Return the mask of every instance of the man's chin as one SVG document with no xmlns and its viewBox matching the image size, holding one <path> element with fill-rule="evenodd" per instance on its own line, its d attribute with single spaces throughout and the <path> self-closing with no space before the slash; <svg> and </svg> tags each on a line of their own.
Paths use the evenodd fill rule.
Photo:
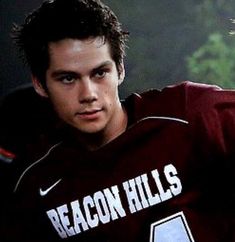
<svg viewBox="0 0 235 242">
<path fill-rule="evenodd" d="M 82 126 L 84 127 L 79 126 L 75 126 L 75 128 L 78 132 L 83 134 L 84 135 L 94 135 L 98 134 L 103 133 L 104 128 L 100 125 L 89 124 L 91 125 Z"/>
</svg>

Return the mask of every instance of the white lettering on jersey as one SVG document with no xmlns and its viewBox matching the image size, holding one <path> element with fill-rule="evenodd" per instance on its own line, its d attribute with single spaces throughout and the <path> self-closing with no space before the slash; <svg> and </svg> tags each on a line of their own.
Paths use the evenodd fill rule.
<svg viewBox="0 0 235 242">
<path fill-rule="evenodd" d="M 82 212 L 81 213 L 80 205 L 78 201 L 79 200 L 74 200 L 76 201 L 71 202 L 71 206 L 72 210 L 73 218 L 74 229 L 76 233 L 77 234 L 81 232 L 81 227 L 83 231 L 88 230 L 88 226 L 85 218 Z"/>
<path fill-rule="evenodd" d="M 153 194 L 149 185 L 147 173 L 130 180 L 123 183 L 123 187 L 126 193 L 127 198 L 129 205 L 130 212 L 133 213 L 148 207 L 170 199 L 174 196 L 180 194 L 182 190 L 182 186 L 180 180 L 177 176 L 177 172 L 175 167 L 171 164 L 164 167 L 164 175 L 167 181 L 170 185 L 168 189 L 164 190 L 160 177 L 158 170 L 156 169 L 151 172 L 152 177 L 155 182 L 158 193 Z"/>
<path fill-rule="evenodd" d="M 61 238 L 67 238 L 67 235 L 64 229 L 62 224 L 61 224 L 59 216 L 55 209 L 53 209 L 48 211 L 47 210 L 47 214 L 53 225 L 57 232 Z"/>
<path fill-rule="evenodd" d="M 147 174 L 147 173 L 141 175 L 123 182 L 122 186 L 115 185 L 110 188 L 106 188 L 84 197 L 81 201 L 81 204 L 77 199 L 69 204 L 65 204 L 54 209 L 47 211 L 47 214 L 56 231 L 61 238 L 66 238 L 96 227 L 100 224 L 105 224 L 110 222 L 127 216 L 127 213 L 131 214 L 163 202 L 172 198 L 178 195 L 182 192 L 182 185 L 175 167 L 171 164 L 165 166 L 163 172 L 161 173 L 156 169 Z M 129 209 L 125 210 L 123 206 L 123 202 L 128 205 Z M 119 196 L 121 192 L 123 196 Z"/>
<path fill-rule="evenodd" d="M 170 189 L 167 189 L 165 192 L 163 186 L 160 179 L 159 172 L 157 170 L 153 170 L 151 173 L 153 178 L 154 178 L 155 182 L 159 192 L 159 194 L 161 201 L 164 201 L 169 199 L 173 197 L 172 196 Z"/>
<path fill-rule="evenodd" d="M 59 207 L 58 206 L 57 211 L 59 216 L 61 220 L 62 225 L 66 232 L 69 236 L 75 235 L 75 233 L 74 228 L 70 227 L 70 222 L 68 218 L 68 209 L 67 205 L 63 205 Z"/>
<path fill-rule="evenodd" d="M 154 194 L 153 196 L 153 194 L 150 187 L 148 180 L 148 178 L 146 174 L 145 174 L 141 176 L 142 178 L 144 190 L 145 190 L 147 195 L 147 199 L 149 203 L 150 207 L 151 206 L 155 205 L 161 202 L 159 194 Z"/>
<path fill-rule="evenodd" d="M 104 224 L 110 222 L 110 216 L 106 200 L 105 199 L 104 195 L 101 191 L 94 193 L 94 200 L 95 204 L 98 214 L 99 220 Z"/>
<path fill-rule="evenodd" d="M 85 212 L 85 216 L 88 224 L 90 228 L 92 228 L 97 227 L 99 223 L 99 219 L 97 214 L 91 214 L 90 210 L 95 207 L 95 205 L 93 200 L 91 196 L 88 196 L 83 199 L 83 204 Z"/>
<path fill-rule="evenodd" d="M 123 187 L 125 190 L 127 197 L 129 205 L 129 206 L 131 213 L 133 213 L 142 209 L 143 209 L 139 200 L 139 198 L 137 192 L 137 188 L 136 186 L 135 179 L 132 179 L 123 183 Z"/>
<path fill-rule="evenodd" d="M 119 194 L 119 191 L 117 186 L 112 186 L 114 187 L 111 187 L 112 192 L 111 193 L 110 189 L 104 189 L 104 193 L 107 200 L 111 215 L 112 220 L 115 220 L 119 218 L 119 216 L 121 217 L 125 217 L 126 215 L 126 213 L 124 209 L 123 208 Z"/>
<path fill-rule="evenodd" d="M 168 182 L 169 182 L 170 185 L 171 183 L 170 189 L 173 195 L 176 196 L 180 194 L 182 190 L 182 185 L 180 180 L 177 176 L 178 174 L 176 169 L 172 164 L 168 164 L 170 165 L 165 166 L 164 171 L 164 173 Z"/>
</svg>

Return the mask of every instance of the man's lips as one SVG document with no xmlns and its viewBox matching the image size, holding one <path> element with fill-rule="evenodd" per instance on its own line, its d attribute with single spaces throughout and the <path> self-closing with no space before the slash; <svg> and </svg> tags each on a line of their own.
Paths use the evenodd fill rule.
<svg viewBox="0 0 235 242">
<path fill-rule="evenodd" d="M 81 118 L 86 119 L 93 119 L 97 118 L 100 113 L 103 109 L 101 108 L 98 108 L 94 109 L 87 109 L 77 112 L 76 115 L 77 115 Z"/>
</svg>

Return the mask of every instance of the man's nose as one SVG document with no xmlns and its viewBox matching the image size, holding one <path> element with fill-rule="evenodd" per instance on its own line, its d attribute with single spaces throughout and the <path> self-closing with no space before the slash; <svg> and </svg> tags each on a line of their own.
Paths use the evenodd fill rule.
<svg viewBox="0 0 235 242">
<path fill-rule="evenodd" d="M 84 79 L 86 80 L 81 80 L 79 87 L 79 102 L 82 103 L 89 103 L 93 102 L 97 100 L 96 87 L 94 83 L 89 79 Z"/>
</svg>

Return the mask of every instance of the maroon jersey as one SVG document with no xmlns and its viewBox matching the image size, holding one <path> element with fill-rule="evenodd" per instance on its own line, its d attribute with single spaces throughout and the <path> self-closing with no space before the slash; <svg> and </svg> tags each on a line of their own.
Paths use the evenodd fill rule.
<svg viewBox="0 0 235 242">
<path fill-rule="evenodd" d="M 133 94 L 123 102 L 128 114 L 129 122 L 127 130 L 114 140 L 95 151 L 88 151 L 76 140 L 71 131 L 58 143 L 51 147 L 47 153 L 25 170 L 18 182 L 15 189 L 18 208 L 15 214 L 18 231 L 13 231 L 16 236 L 27 241 L 45 241 L 114 242 L 121 241 L 132 242 L 136 241 L 147 242 L 234 242 L 234 194 L 235 92 L 223 90 L 217 87 L 186 82 L 179 85 L 165 88 L 161 91 L 153 90 L 140 95 Z"/>
</svg>

